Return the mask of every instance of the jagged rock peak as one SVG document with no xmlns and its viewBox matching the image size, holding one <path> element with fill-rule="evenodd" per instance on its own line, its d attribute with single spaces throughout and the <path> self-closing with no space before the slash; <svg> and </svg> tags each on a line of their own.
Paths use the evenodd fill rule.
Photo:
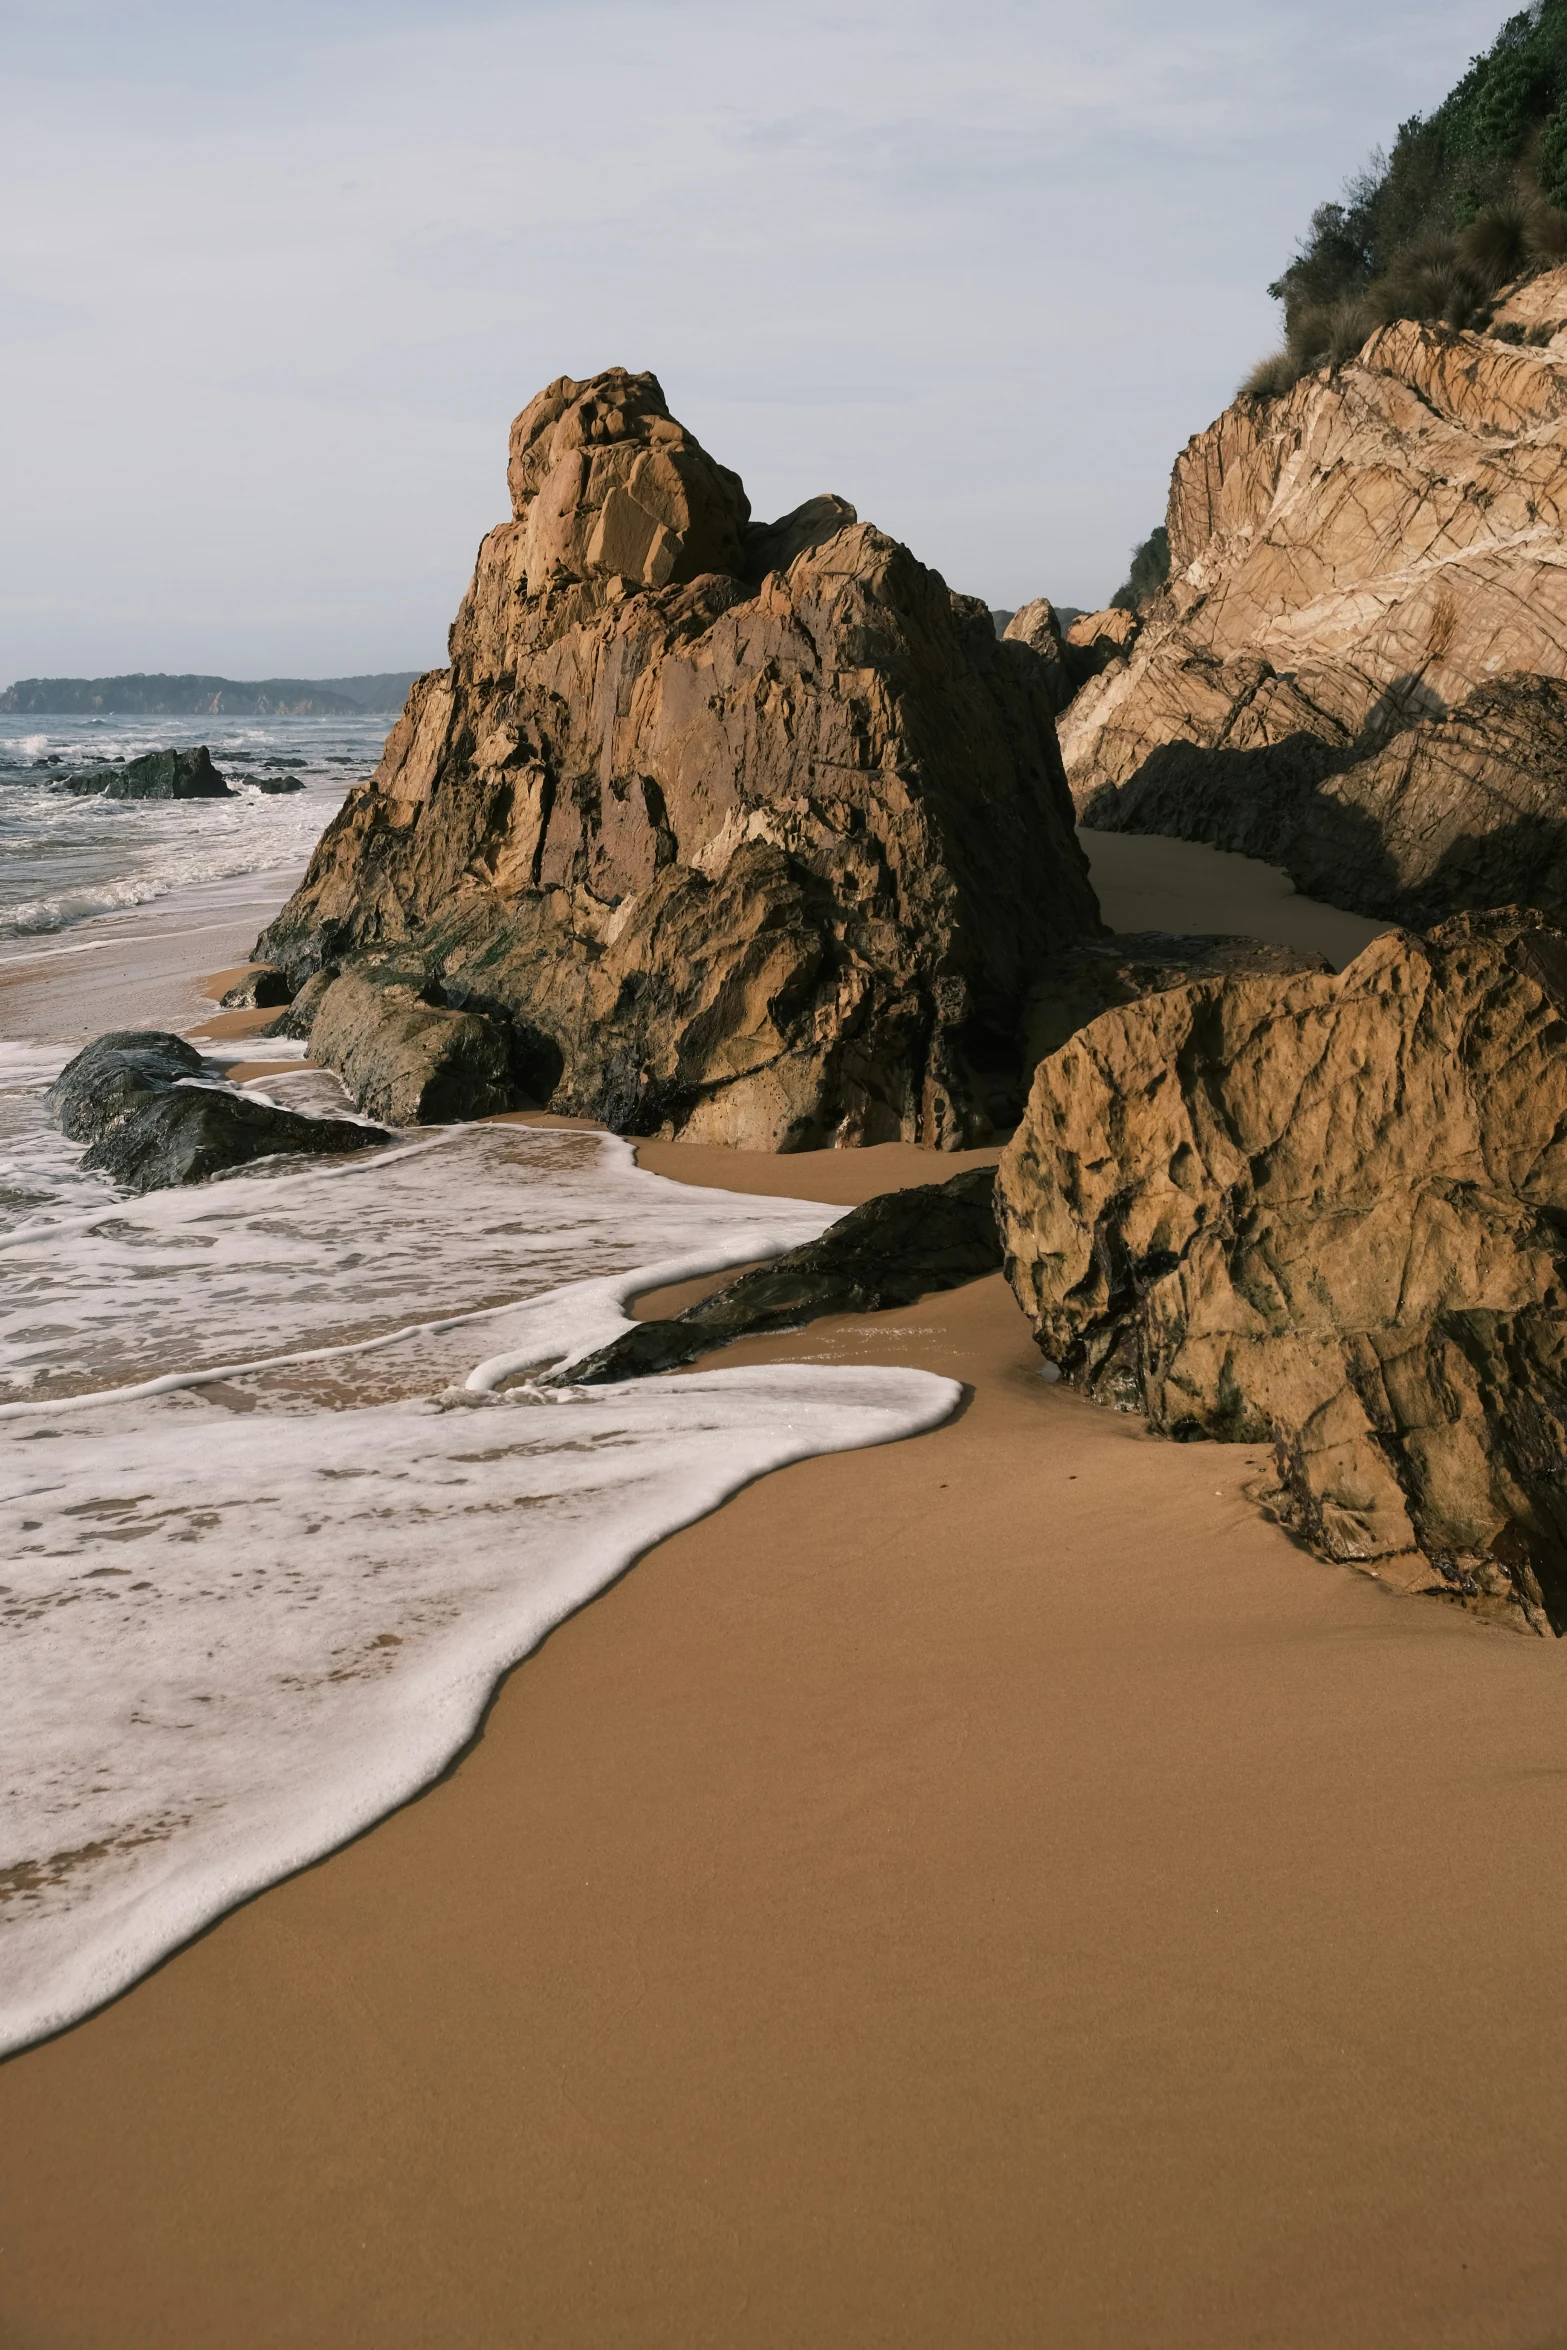
<svg viewBox="0 0 1567 2350">
<path fill-rule="evenodd" d="M 656 378 L 615 369 L 581 383 L 563 377 L 524 409 L 511 437 L 512 518 L 487 533 L 450 639 L 451 665 L 418 681 L 371 783 L 351 793 L 261 952 L 301 988 L 312 973 L 351 970 L 385 997 L 337 995 L 352 1020 L 317 1013 L 320 1036 L 353 1034 L 337 1056 L 366 1100 L 397 1076 L 394 1029 L 418 1008 L 490 1021 L 501 1041 L 484 1080 L 625 1130 L 780 1149 L 902 1138 L 958 1147 L 1011 1127 L 1021 1106 L 1024 1003 L 1043 959 L 1101 928 L 1062 773 L 1045 665 L 1023 644 L 998 645 L 988 613 L 832 494 L 811 498 L 774 524 L 753 525 L 742 486 L 669 413 Z"/>
<path fill-rule="evenodd" d="M 511 427 L 508 481 L 515 521 L 526 524 L 524 564 L 530 594 L 538 593 L 556 574 L 576 578 L 617 577 L 650 588 L 689 582 L 705 572 L 742 574 L 750 505 L 738 476 L 709 457 L 696 438 L 671 416 L 657 376 L 614 367 L 582 382 L 562 376 L 529 402 Z"/>
</svg>

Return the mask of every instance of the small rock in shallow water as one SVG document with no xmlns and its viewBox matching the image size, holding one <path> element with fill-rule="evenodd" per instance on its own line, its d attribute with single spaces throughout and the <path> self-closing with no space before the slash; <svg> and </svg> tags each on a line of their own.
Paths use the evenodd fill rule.
<svg viewBox="0 0 1567 2350">
<path fill-rule="evenodd" d="M 47 1096 L 47 1109 L 67 1139 L 88 1143 L 81 1164 L 138 1193 L 197 1181 L 279 1153 L 333 1154 L 390 1142 L 395 1137 L 379 1128 L 345 1120 L 305 1116 L 227 1088 L 210 1078 L 207 1065 L 186 1041 L 166 1032 L 127 1031 L 101 1036 L 68 1063 Z"/>
</svg>

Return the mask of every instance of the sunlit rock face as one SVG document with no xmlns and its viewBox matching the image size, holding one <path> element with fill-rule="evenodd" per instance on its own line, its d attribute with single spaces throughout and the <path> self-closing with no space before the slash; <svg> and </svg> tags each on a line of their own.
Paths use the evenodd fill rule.
<svg viewBox="0 0 1567 2350">
<path fill-rule="evenodd" d="M 1049 1362 L 1097 1402 L 1145 1413 L 1163 1434 L 1271 1448 L 1273 1468 L 1260 1497 L 1320 1553 L 1538 1631 L 1567 1628 L 1567 935 L 1535 913 L 1463 914 L 1425 938 L 1390 930 L 1340 974 L 1219 974 L 1105 1011 L 1039 1065 L 1024 1121 L 1000 1162 L 996 1200 L 1011 1280 Z"/>
<path fill-rule="evenodd" d="M 1168 514 L 1172 575 L 1136 640 L 1084 687 L 1060 721 L 1063 752 L 1079 812 L 1095 827 L 1175 834 L 1283 863 L 1300 887 L 1354 909 L 1420 924 L 1469 906 L 1527 900 L 1567 914 L 1567 546 L 1567 270 L 1532 279 L 1480 334 L 1403 321 L 1378 331 L 1351 362 L 1307 378 L 1281 398 L 1243 397 L 1185 449 L 1174 470 Z"/>
<path fill-rule="evenodd" d="M 451 666 L 418 681 L 372 781 L 353 793 L 322 840 L 303 886 L 269 930 L 264 953 L 299 985 L 311 972 L 343 965 L 425 1003 L 488 1017 L 504 1037 L 515 1095 L 620 1128 L 777 1150 L 905 1138 L 951 1148 L 984 1141 L 1014 1124 L 1027 1085 L 1022 1039 L 1024 1000 L 1049 955 L 1101 930 L 1056 744 L 1049 676 L 1027 645 L 997 643 L 989 615 L 835 496 L 815 497 L 775 524 L 753 525 L 742 486 L 669 413 L 656 378 L 614 370 L 582 384 L 563 378 L 528 404 L 511 432 L 512 520 L 488 533 L 450 637 Z M 371 1070 L 374 1044 L 356 1018 L 357 1068 Z"/>
</svg>

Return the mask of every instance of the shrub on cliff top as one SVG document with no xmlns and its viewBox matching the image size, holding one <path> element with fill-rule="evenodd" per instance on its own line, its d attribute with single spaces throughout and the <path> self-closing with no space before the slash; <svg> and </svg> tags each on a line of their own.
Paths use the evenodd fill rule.
<svg viewBox="0 0 1567 2350">
<path fill-rule="evenodd" d="M 1159 525 L 1133 550 L 1128 578 L 1112 597 L 1110 605 L 1141 614 L 1169 578 L 1170 552 L 1167 531 L 1164 525 Z"/>
<path fill-rule="evenodd" d="M 1532 262 L 1560 260 L 1567 248 L 1567 0 L 1535 0 L 1535 5 L 1506 19 L 1490 50 L 1476 58 L 1435 112 L 1402 124 L 1389 154 L 1378 153 L 1345 188 L 1343 200 L 1318 206 L 1296 257 L 1268 290 L 1284 305 L 1287 345 L 1294 373 L 1342 358 L 1353 305 L 1362 304 L 1367 327 L 1395 317 L 1440 319 L 1459 327 L 1482 322 L 1489 297 Z M 1281 389 L 1288 369 L 1277 355 L 1252 373 L 1247 390 Z"/>
</svg>

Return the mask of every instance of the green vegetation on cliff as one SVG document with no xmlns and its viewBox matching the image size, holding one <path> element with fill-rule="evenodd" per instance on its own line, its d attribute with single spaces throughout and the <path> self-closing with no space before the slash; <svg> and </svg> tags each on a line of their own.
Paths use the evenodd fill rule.
<svg viewBox="0 0 1567 2350">
<path fill-rule="evenodd" d="M 1377 327 L 1395 317 L 1439 318 L 1456 327 L 1482 325 L 1495 292 L 1530 264 L 1567 259 L 1567 0 L 1536 0 L 1536 6 L 1507 18 L 1490 50 L 1478 57 L 1429 117 L 1414 116 L 1400 126 L 1390 154 L 1377 153 L 1337 200 L 1319 206 L 1296 256 L 1269 290 L 1285 307 L 1286 348 L 1255 370 L 1245 389 L 1264 395 L 1284 390 L 1306 369 L 1347 359 Z"/>
</svg>

